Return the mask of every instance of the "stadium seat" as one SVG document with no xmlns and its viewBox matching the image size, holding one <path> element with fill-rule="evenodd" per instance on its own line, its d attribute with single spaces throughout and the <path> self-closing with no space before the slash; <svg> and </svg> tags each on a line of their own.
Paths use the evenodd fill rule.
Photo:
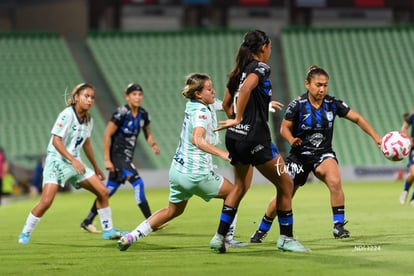
<svg viewBox="0 0 414 276">
<path fill-rule="evenodd" d="M 1 145 L 5 150 L 9 160 L 25 167 L 34 168 L 36 159 L 30 157 L 39 156 L 46 154 L 46 149 L 50 136 L 50 132 L 57 115 L 66 106 L 65 101 L 74 86 L 83 81 L 64 39 L 56 34 L 42 33 L 5 33 L 0 35 L 1 46 L 0 57 L 2 61 L 0 80 L 3 86 L 0 107 L 2 118 L 0 137 Z M 104 126 L 103 121 L 95 106 L 91 111 L 95 121 L 94 135 L 98 136 L 92 141 L 95 148 L 95 153 L 100 164 L 103 164 L 102 143 L 102 137 Z"/>
</svg>

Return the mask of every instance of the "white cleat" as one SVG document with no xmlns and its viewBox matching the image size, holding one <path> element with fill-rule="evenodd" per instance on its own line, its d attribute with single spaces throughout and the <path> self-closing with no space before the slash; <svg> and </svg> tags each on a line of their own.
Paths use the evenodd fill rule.
<svg viewBox="0 0 414 276">
<path fill-rule="evenodd" d="M 408 191 L 404 191 L 406 190 L 402 191 L 402 192 L 399 199 L 400 203 L 400 204 L 404 205 L 406 201 L 408 195 Z"/>
</svg>

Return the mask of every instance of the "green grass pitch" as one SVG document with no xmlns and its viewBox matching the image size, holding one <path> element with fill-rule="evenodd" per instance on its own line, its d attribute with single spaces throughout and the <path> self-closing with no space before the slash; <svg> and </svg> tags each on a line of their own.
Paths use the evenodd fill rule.
<svg viewBox="0 0 414 276">
<path fill-rule="evenodd" d="M 372 183 L 343 183 L 346 199 L 346 216 L 349 221 L 347 227 L 351 232 L 351 239 L 335 240 L 332 235 L 331 211 L 327 187 L 318 182 L 310 183 L 299 189 L 294 199 L 294 234 L 306 246 L 313 250 L 309 253 L 295 253 L 278 251 L 275 246 L 279 230 L 276 222 L 263 244 L 252 244 L 244 248 L 230 248 L 226 254 L 217 254 L 210 251 L 208 244 L 218 225 L 218 219 L 223 200 L 217 199 L 207 203 L 196 197 L 191 199 L 183 215 L 170 222 L 168 226 L 136 243 L 124 252 L 118 251 L 114 241 L 103 241 L 100 235 L 83 232 L 78 226 L 87 213 L 94 198 L 92 194 L 87 192 L 62 193 L 57 196 L 51 209 L 47 212 L 34 232 L 29 245 L 18 245 L 17 239 L 27 215 L 38 199 L 20 201 L 0 207 L 0 275 L 280 275 L 409 275 L 413 269 L 414 235 L 414 207 L 400 204 L 398 200 L 402 186 L 402 181 Z M 270 184 L 262 185 L 253 185 L 240 205 L 236 234 L 238 240 L 247 241 L 256 228 L 274 191 Z M 144 219 L 135 204 L 131 189 L 121 189 L 111 200 L 114 225 L 122 230 L 129 231 Z M 151 189 L 147 186 L 147 197 L 153 211 L 166 206 L 168 201 L 168 189 Z M 94 225 L 100 226 L 97 218 Z"/>
</svg>

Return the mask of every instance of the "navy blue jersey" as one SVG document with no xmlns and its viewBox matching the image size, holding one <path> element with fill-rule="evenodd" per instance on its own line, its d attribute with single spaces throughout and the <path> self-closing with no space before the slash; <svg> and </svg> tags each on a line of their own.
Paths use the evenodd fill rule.
<svg viewBox="0 0 414 276">
<path fill-rule="evenodd" d="M 407 118 L 406 121 L 409 126 L 411 126 L 411 132 L 410 134 L 413 139 L 414 137 L 414 112 L 411 112 Z M 412 145 L 408 161 L 408 165 L 407 166 L 409 167 L 414 164 L 414 148 Z"/>
<path fill-rule="evenodd" d="M 136 145 L 137 137 L 142 129 L 147 126 L 150 122 L 149 114 L 144 108 L 140 107 L 138 108 L 138 112 L 136 117 L 134 117 L 128 105 L 126 105 L 118 108 L 112 116 L 110 120 L 118 126 L 118 129 L 111 138 L 111 156 L 125 156 L 127 161 L 133 159 L 134 152 Z"/>
<path fill-rule="evenodd" d="M 346 116 L 350 109 L 343 101 L 332 96 L 326 95 L 320 107 L 316 108 L 312 106 L 308 99 L 308 92 L 298 97 L 289 104 L 285 113 L 285 119 L 293 122 L 292 130 L 292 135 L 295 137 L 301 138 L 302 142 L 301 146 L 291 148 L 291 153 L 305 157 L 318 156 L 332 151 L 332 141 L 334 126 L 334 121 L 337 115 L 340 117 Z"/>
<path fill-rule="evenodd" d="M 268 111 L 272 93 L 272 87 L 270 77 L 271 69 L 267 64 L 254 60 L 249 63 L 244 71 L 240 80 L 240 87 L 250 73 L 257 74 L 259 80 L 258 84 L 251 93 L 244 112 L 241 123 L 233 127 L 228 128 L 226 134 L 227 137 L 238 140 L 251 141 L 271 141 L 270 130 L 268 124 Z M 237 112 L 236 111 L 238 92 L 234 95 L 233 113 Z"/>
<path fill-rule="evenodd" d="M 414 123 L 414 112 L 410 113 L 406 120 L 406 122 L 407 122 L 410 127 L 411 125 L 411 135 L 410 133 L 411 137 L 413 137 L 414 139 L 414 127 L 413 129 Z"/>
</svg>

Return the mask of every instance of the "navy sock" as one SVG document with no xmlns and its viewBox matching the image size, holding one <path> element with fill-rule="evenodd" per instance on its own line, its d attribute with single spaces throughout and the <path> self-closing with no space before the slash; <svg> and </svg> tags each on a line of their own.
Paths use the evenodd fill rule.
<svg viewBox="0 0 414 276">
<path fill-rule="evenodd" d="M 286 211 L 277 210 L 278 222 L 279 222 L 280 234 L 289 237 L 293 237 L 293 214 L 292 210 Z"/>
<path fill-rule="evenodd" d="M 237 212 L 237 208 L 234 208 L 227 205 L 223 205 L 222 212 L 221 211 L 220 221 L 217 233 L 225 237 L 229 230 L 231 223 L 232 223 Z"/>
<path fill-rule="evenodd" d="M 271 218 L 269 217 L 265 214 L 263 217 L 259 226 L 259 230 L 264 232 L 268 232 L 270 229 L 272 225 L 274 218 Z"/>
<path fill-rule="evenodd" d="M 147 201 L 143 202 L 139 204 L 138 205 L 138 206 L 145 217 L 145 218 L 149 218 L 151 215 L 151 213 L 149 205 Z"/>
<path fill-rule="evenodd" d="M 96 199 L 93 203 L 93 204 L 89 213 L 86 218 L 85 218 L 83 222 L 87 225 L 92 223 L 97 214 Z"/>
<path fill-rule="evenodd" d="M 345 207 L 343 206 L 334 206 L 336 207 L 332 207 L 333 217 L 333 223 L 335 224 L 340 223 L 344 223 L 345 219 Z"/>
<path fill-rule="evenodd" d="M 95 200 L 91 208 L 89 213 L 83 222 L 88 225 L 88 224 L 92 224 L 94 219 L 97 215 L 98 214 L 96 204 L 96 200 Z M 119 183 L 109 180 L 108 181 L 106 185 L 106 186 L 109 191 L 109 195 L 110 197 L 116 192 L 120 185 Z"/>
</svg>

